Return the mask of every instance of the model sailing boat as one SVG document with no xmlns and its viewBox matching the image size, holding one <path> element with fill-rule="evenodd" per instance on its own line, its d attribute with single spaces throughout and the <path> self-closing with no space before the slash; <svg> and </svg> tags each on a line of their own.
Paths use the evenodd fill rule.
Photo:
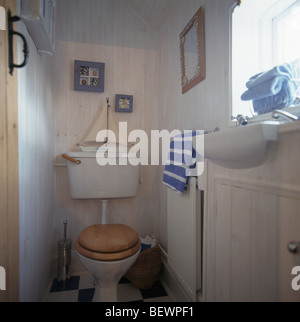
<svg viewBox="0 0 300 322">
<path fill-rule="evenodd" d="M 117 143 L 117 146 L 122 145 L 123 147 L 128 145 L 126 138 L 120 137 L 119 132 L 119 128 L 114 121 L 109 98 L 106 98 L 106 108 L 102 109 L 101 113 L 95 120 L 90 130 L 83 140 L 76 145 L 81 149 L 82 152 L 95 152 L 101 147 L 106 148 Z M 107 131 L 107 137 L 105 141 L 101 142 L 97 142 L 96 139 L 99 132 L 104 130 Z M 117 141 L 115 142 L 110 142 L 109 139 L 108 131 L 112 131 L 114 134 Z"/>
</svg>

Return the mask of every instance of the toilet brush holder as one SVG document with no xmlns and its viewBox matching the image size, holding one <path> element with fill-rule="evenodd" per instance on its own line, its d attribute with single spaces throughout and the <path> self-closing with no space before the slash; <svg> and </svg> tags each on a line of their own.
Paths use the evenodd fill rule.
<svg viewBox="0 0 300 322">
<path fill-rule="evenodd" d="M 67 226 L 68 222 L 64 220 L 64 239 L 58 241 L 58 261 L 57 274 L 57 278 L 58 282 L 64 282 L 71 278 L 71 259 L 72 245 L 72 241 L 71 239 L 67 239 Z"/>
</svg>

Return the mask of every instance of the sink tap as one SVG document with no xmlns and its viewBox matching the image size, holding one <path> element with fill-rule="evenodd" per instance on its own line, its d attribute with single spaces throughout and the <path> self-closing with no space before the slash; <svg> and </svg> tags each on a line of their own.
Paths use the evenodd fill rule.
<svg viewBox="0 0 300 322">
<path fill-rule="evenodd" d="M 205 131 L 204 134 L 207 134 L 216 133 L 220 131 L 220 129 L 221 128 L 217 127 L 212 131 Z"/>
<path fill-rule="evenodd" d="M 240 114 L 236 116 L 237 117 L 232 116 L 231 120 L 237 120 L 237 126 L 241 126 L 240 125 L 244 126 L 248 124 L 249 118 L 248 116 L 244 116 Z"/>
<path fill-rule="evenodd" d="M 281 117 L 289 121 L 289 122 L 293 122 L 299 120 L 300 120 L 300 118 L 295 115 L 292 114 L 286 111 L 280 110 L 274 110 L 273 114 L 272 112 L 272 117 L 276 119 L 279 119 Z"/>
</svg>

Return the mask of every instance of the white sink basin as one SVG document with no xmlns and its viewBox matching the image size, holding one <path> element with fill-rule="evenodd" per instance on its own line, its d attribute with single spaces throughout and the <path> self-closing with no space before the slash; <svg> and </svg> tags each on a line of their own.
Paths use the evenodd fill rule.
<svg viewBox="0 0 300 322">
<path fill-rule="evenodd" d="M 244 126 L 231 128 L 214 133 L 206 134 L 205 137 L 205 158 L 211 160 L 217 164 L 227 168 L 238 169 L 243 169 L 252 168 L 263 164 L 266 158 L 269 146 L 271 142 L 278 141 L 279 137 L 278 130 L 279 122 L 274 122 L 270 121 L 257 124 L 251 124 Z"/>
</svg>

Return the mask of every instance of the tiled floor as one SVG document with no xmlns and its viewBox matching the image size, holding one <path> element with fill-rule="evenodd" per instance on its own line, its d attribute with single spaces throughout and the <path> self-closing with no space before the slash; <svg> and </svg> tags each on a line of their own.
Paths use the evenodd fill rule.
<svg viewBox="0 0 300 322">
<path fill-rule="evenodd" d="M 93 297 L 94 291 L 94 281 L 93 277 L 89 274 L 85 274 L 80 276 L 74 276 L 68 281 L 64 284 L 62 283 L 58 283 L 57 280 L 54 280 L 49 294 L 46 301 L 49 302 L 91 302 Z M 157 281 L 151 289 L 146 291 L 138 289 L 131 284 L 124 278 L 122 278 L 119 284 L 118 288 L 119 302 L 171 302 L 170 298 L 163 287 L 160 282 Z"/>
</svg>

